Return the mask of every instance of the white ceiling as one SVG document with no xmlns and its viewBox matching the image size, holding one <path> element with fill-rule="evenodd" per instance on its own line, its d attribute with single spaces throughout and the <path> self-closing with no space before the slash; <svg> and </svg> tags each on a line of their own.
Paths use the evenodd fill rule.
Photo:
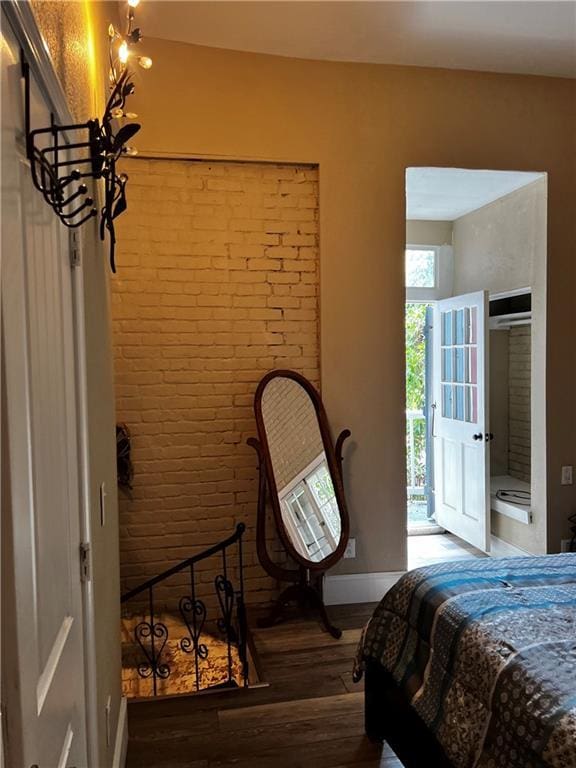
<svg viewBox="0 0 576 768">
<path fill-rule="evenodd" d="M 515 172 L 445 168 L 418 167 L 406 169 L 406 218 L 410 220 L 433 220 L 452 221 L 545 176 L 541 173 Z"/>
<path fill-rule="evenodd" d="M 228 1 L 195 2 L 164 0 L 145 0 L 138 8 L 138 22 L 149 36 L 220 48 L 322 60 L 382 63 L 569 77 L 576 77 L 576 2 L 569 0 L 455 2 L 440 0 L 393 2 L 384 0 L 368 2 L 299 1 L 277 2 L 266 0 L 260 2 Z"/>
</svg>

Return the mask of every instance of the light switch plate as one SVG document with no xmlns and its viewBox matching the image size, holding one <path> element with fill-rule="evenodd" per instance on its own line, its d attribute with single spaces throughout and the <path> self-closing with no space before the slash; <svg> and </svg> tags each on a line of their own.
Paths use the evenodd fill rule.
<svg viewBox="0 0 576 768">
<path fill-rule="evenodd" d="M 348 542 L 343 555 L 344 559 L 352 559 L 356 557 L 356 538 L 349 538 Z"/>
<path fill-rule="evenodd" d="M 573 485 L 573 469 L 572 465 L 562 466 L 561 475 L 561 485 Z"/>
</svg>

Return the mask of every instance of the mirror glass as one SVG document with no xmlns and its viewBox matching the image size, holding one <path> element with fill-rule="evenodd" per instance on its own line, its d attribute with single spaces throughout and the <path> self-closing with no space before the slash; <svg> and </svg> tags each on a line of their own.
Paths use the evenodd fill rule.
<svg viewBox="0 0 576 768">
<path fill-rule="evenodd" d="M 305 389 L 296 381 L 287 377 L 277 376 L 267 383 L 262 394 L 261 408 L 284 528 L 295 550 L 304 558 L 313 562 L 320 562 L 337 550 L 341 535 L 341 517 L 314 404 Z"/>
</svg>

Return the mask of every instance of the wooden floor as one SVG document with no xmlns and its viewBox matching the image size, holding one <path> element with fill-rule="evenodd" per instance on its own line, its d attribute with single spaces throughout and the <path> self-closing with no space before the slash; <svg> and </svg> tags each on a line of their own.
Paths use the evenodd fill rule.
<svg viewBox="0 0 576 768">
<path fill-rule="evenodd" d="M 401 764 L 387 745 L 373 745 L 363 734 L 363 684 L 353 684 L 351 674 L 352 664 L 361 628 L 373 610 L 374 605 L 335 606 L 330 611 L 332 618 L 345 632 L 338 642 L 322 632 L 315 620 L 294 619 L 275 628 L 254 630 L 254 637 L 260 664 L 260 677 L 271 685 L 265 688 L 129 704 L 129 733 L 128 768 L 401 768 Z"/>
</svg>

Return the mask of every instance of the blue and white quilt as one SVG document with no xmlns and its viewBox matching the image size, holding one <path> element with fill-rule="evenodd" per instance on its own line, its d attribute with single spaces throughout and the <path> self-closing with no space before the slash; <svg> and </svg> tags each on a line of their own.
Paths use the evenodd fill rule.
<svg viewBox="0 0 576 768">
<path fill-rule="evenodd" d="M 433 733 L 456 768 L 576 768 L 576 552 L 567 554 L 505 559 L 476 559 L 421 568 L 408 573 L 385 595 L 365 631 L 358 658 L 379 662 L 392 676 L 419 716 Z"/>
</svg>

